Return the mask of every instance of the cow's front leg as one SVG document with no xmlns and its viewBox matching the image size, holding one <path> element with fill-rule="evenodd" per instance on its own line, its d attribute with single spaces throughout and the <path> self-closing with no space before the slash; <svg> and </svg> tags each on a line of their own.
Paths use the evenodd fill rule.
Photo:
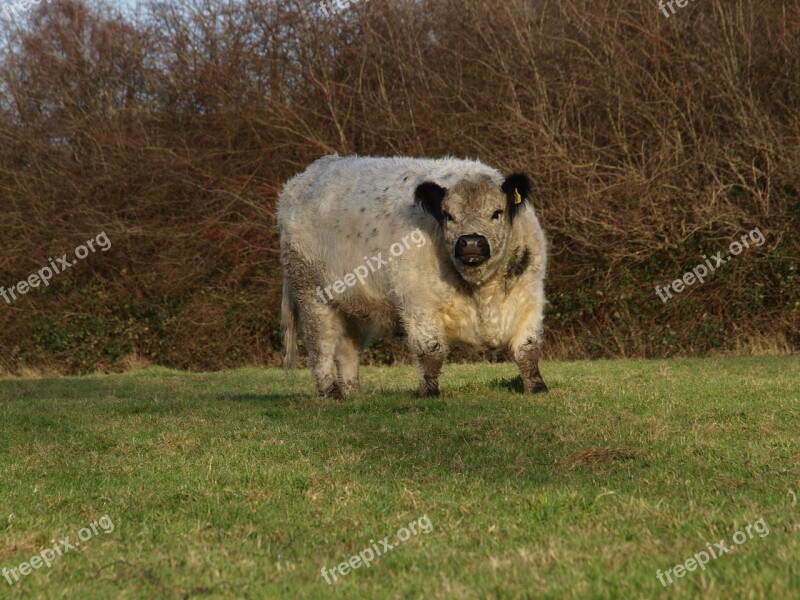
<svg viewBox="0 0 800 600">
<path fill-rule="evenodd" d="M 514 349 L 514 359 L 520 370 L 525 393 L 540 393 L 547 392 L 548 388 L 543 379 L 539 370 L 540 346 L 537 338 L 532 336 L 525 339 L 519 346 Z"/>
<path fill-rule="evenodd" d="M 446 344 L 442 338 L 435 337 L 409 337 L 410 347 L 416 358 L 421 374 L 421 378 L 418 390 L 419 397 L 434 397 L 440 395 L 438 378 L 448 351 Z"/>
</svg>

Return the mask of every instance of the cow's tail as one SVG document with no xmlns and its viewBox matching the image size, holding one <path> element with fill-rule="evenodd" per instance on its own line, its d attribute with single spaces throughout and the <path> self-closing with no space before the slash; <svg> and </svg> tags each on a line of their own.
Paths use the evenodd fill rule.
<svg viewBox="0 0 800 600">
<path fill-rule="evenodd" d="M 285 354 L 283 365 L 285 370 L 295 369 L 297 365 L 298 353 L 298 307 L 292 293 L 288 278 L 284 275 L 283 281 L 281 313 L 282 315 L 282 326 L 284 338 Z"/>
</svg>

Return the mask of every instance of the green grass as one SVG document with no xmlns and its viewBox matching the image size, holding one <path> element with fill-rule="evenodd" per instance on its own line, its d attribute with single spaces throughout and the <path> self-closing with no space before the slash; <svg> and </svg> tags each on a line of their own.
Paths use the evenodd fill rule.
<svg viewBox="0 0 800 600">
<path fill-rule="evenodd" d="M 0 567 L 15 567 L 46 547 L 108 513 L 115 526 L 12 586 L 0 578 L 0 597 L 71 598 L 779 598 L 800 597 L 800 504 L 792 501 L 800 491 L 800 360 L 796 357 L 545 363 L 542 370 L 552 392 L 531 398 L 509 391 L 516 373 L 514 365 L 446 366 L 440 399 L 415 399 L 416 374 L 412 368 L 363 369 L 363 397 L 344 401 L 315 398 L 307 372 L 288 378 L 280 371 L 251 369 L 191 375 L 158 367 L 124 375 L 0 380 Z M 326 585 L 320 570 L 337 564 L 426 514 L 434 530 L 415 536 L 372 563 Z M 770 530 L 664 588 L 655 576 L 737 532 L 763 517 Z"/>
</svg>

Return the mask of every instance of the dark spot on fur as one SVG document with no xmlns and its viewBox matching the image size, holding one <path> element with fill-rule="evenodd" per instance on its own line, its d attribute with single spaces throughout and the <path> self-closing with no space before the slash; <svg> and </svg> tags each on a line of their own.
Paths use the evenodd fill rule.
<svg viewBox="0 0 800 600">
<path fill-rule="evenodd" d="M 361 207 L 360 210 L 361 213 L 364 213 L 366 209 L 364 208 L 366 207 Z"/>
<path fill-rule="evenodd" d="M 384 190 L 384 192 L 388 192 L 390 188 L 387 186 Z"/>
<path fill-rule="evenodd" d="M 408 176 L 407 176 L 403 178 L 403 182 L 407 182 L 408 178 Z"/>
<path fill-rule="evenodd" d="M 360 231 L 357 235 L 358 238 L 361 238 L 362 237 L 362 233 Z"/>
<path fill-rule="evenodd" d="M 373 228 L 372 233 L 371 232 L 372 237 L 373 237 L 377 236 L 378 232 L 377 228 Z"/>
<path fill-rule="evenodd" d="M 529 248 L 525 247 L 519 247 L 514 250 L 513 256 L 508 266 L 506 274 L 506 279 L 509 280 L 518 277 L 524 273 L 530 265 L 531 258 Z"/>
</svg>

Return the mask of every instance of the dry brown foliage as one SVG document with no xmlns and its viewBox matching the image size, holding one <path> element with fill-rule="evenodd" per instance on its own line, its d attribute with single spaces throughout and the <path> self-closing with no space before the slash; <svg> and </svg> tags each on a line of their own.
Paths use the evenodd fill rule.
<svg viewBox="0 0 800 600">
<path fill-rule="evenodd" d="M 666 356 L 715 352 L 795 352 L 800 348 L 798 264 L 800 260 L 800 0 L 702 0 L 665 19 L 653 0 L 370 0 L 328 19 L 314 12 L 312 2 L 255 0 L 233 3 L 211 0 L 151 4 L 134 16 L 73 0 L 49 0 L 3 30 L 0 60 L 0 285 L 10 286 L 102 230 L 112 239 L 112 251 L 91 256 L 52 282 L 8 305 L 0 298 L 0 371 L 43 366 L 78 372 L 149 362 L 193 369 L 213 369 L 245 364 L 278 364 L 279 265 L 273 208 L 282 182 L 324 153 L 475 157 L 504 170 L 523 169 L 535 179 L 535 203 L 551 242 L 546 357 Z M 653 292 L 756 226 L 768 237 L 766 245 L 745 252 L 707 280 L 663 305 Z M 372 360 L 393 361 L 404 356 L 396 342 L 372 350 Z"/>
</svg>

